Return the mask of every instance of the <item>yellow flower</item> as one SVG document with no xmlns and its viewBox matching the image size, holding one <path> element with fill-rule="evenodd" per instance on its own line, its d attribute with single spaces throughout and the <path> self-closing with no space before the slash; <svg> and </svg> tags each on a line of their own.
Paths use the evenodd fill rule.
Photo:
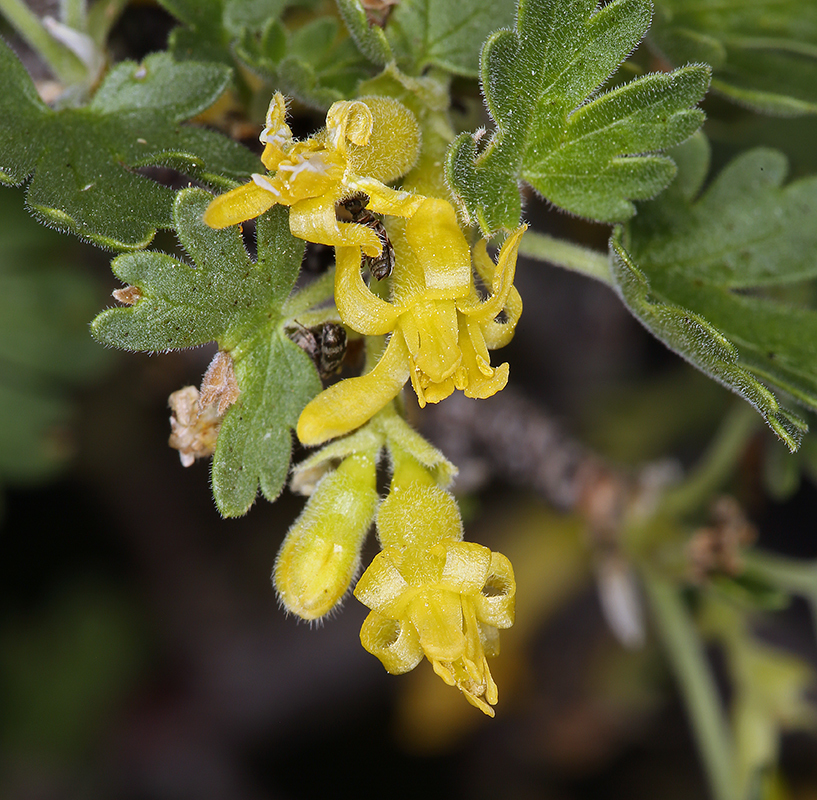
<svg viewBox="0 0 817 800">
<path fill-rule="evenodd" d="M 335 301 L 343 323 L 364 335 L 392 334 L 380 360 L 370 373 L 332 385 L 307 405 L 299 420 L 297 434 L 304 444 L 315 445 L 359 427 L 396 395 L 410 378 L 421 406 L 442 400 L 458 388 L 471 398 L 487 398 L 504 388 L 508 379 L 508 364 L 492 368 L 488 351 L 506 345 L 512 337 L 523 305 L 513 284 L 518 248 L 525 226 L 512 233 L 500 251 L 497 265 L 489 257 L 483 240 L 470 252 L 452 206 L 443 199 L 424 198 L 417 209 L 407 217 L 402 234 L 398 230 L 391 238 L 396 254 L 392 303 L 375 296 L 364 283 L 360 272 L 361 248 L 345 245 L 336 249 Z M 482 301 L 474 285 L 472 263 L 491 295 Z M 495 320 L 504 311 L 506 322 Z"/>
<path fill-rule="evenodd" d="M 447 492 L 427 482 L 413 481 L 403 486 L 395 485 L 377 513 L 378 534 L 384 547 L 360 579 L 353 594 L 371 610 L 361 629 L 362 646 L 380 659 L 390 674 L 401 674 L 414 668 L 425 656 L 445 683 L 459 688 L 469 702 L 491 717 L 499 695 L 485 658 L 499 653 L 499 628 L 509 628 L 514 622 L 515 581 L 509 559 L 478 544 L 462 542 L 462 525 L 456 503 Z"/>
<path fill-rule="evenodd" d="M 311 496 L 303 512 L 291 527 L 279 551 L 272 576 L 281 603 L 288 611 L 308 620 L 315 620 L 327 614 L 342 600 L 358 570 L 362 545 L 373 519 L 378 499 L 376 484 L 376 460 L 364 454 L 353 454 L 344 459 L 337 469 L 324 475 Z"/>
<path fill-rule="evenodd" d="M 355 245 L 372 258 L 380 253 L 382 245 L 376 234 L 364 225 L 337 222 L 335 211 L 336 202 L 361 191 L 369 197 L 368 208 L 379 213 L 401 216 L 412 212 L 423 198 L 384 186 L 408 171 L 416 160 L 420 141 L 419 127 L 410 111 L 397 101 L 387 97 L 372 97 L 334 103 L 327 113 L 325 129 L 303 142 L 295 142 L 286 120 L 286 108 L 284 96 L 277 92 L 272 99 L 260 140 L 266 145 L 261 158 L 268 174 L 253 174 L 251 182 L 214 198 L 205 212 L 204 220 L 212 228 L 224 228 L 258 216 L 277 204 L 290 206 L 290 228 L 293 235 L 309 241 L 330 245 Z"/>
</svg>

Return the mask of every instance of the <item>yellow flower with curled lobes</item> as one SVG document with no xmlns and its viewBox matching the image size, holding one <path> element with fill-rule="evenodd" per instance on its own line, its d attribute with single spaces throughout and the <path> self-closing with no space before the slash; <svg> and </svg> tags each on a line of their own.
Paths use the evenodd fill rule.
<svg viewBox="0 0 817 800">
<path fill-rule="evenodd" d="M 384 185 L 402 176 L 413 166 L 419 152 L 420 132 L 414 115 L 397 100 L 378 96 L 334 103 L 327 113 L 325 129 L 305 141 L 295 141 L 286 120 L 286 106 L 284 96 L 277 92 L 272 99 L 260 138 L 265 147 L 261 158 L 268 174 L 253 174 L 252 181 L 213 199 L 204 214 L 204 221 L 212 228 L 223 228 L 257 217 L 278 203 L 290 207 L 290 230 L 297 238 L 328 245 L 356 245 L 368 256 L 378 256 L 383 246 L 375 232 L 363 225 L 340 222 L 336 219 L 335 204 L 341 200 L 359 192 L 369 196 L 368 208 L 378 213 L 402 216 L 413 213 L 423 198 Z"/>
<path fill-rule="evenodd" d="M 482 240 L 470 251 L 451 204 L 439 198 L 424 198 L 418 209 L 407 218 L 403 231 L 390 236 L 396 254 L 391 303 L 373 295 L 360 276 L 361 249 L 355 245 L 336 248 L 335 300 L 341 319 L 352 329 L 367 336 L 391 333 L 388 345 L 372 371 L 360 377 L 347 379 L 328 388 L 305 406 L 296 429 L 303 444 L 313 445 L 347 433 L 359 426 L 397 395 L 410 378 L 420 405 L 439 402 L 458 388 L 471 398 L 488 398 L 507 384 L 509 365 L 491 367 L 489 351 L 509 343 L 522 310 L 521 298 L 513 285 L 518 248 L 525 226 L 518 228 L 505 242 L 494 264 Z M 485 300 L 481 299 L 474 285 L 473 268 L 491 293 Z M 504 311 L 505 322 L 496 321 Z"/>
<path fill-rule="evenodd" d="M 389 672 L 397 675 L 414 669 L 425 655 L 436 673 L 449 685 L 458 687 L 469 702 L 491 717 L 499 696 L 486 659 L 499 653 L 499 629 L 510 627 L 514 622 L 515 580 L 509 559 L 478 544 L 462 541 L 462 522 L 453 497 L 428 479 L 400 484 L 395 477 L 389 496 L 383 501 L 377 516 L 378 534 L 383 547 L 358 582 L 353 594 L 371 610 L 361 629 L 361 643 L 366 650 L 378 657 Z"/>
</svg>

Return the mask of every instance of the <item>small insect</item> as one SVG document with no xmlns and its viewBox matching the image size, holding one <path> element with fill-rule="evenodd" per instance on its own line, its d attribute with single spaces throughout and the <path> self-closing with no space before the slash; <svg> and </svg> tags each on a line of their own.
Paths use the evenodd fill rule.
<svg viewBox="0 0 817 800">
<path fill-rule="evenodd" d="M 322 382 L 327 379 L 340 369 L 346 354 L 347 337 L 344 327 L 335 323 L 326 322 L 320 325 L 309 328 L 301 325 L 289 333 L 290 338 L 310 356 L 315 364 Z"/>
<path fill-rule="evenodd" d="M 341 221 L 366 225 L 376 234 L 381 243 L 382 247 L 380 254 L 374 257 L 363 255 L 361 261 L 361 267 L 367 267 L 371 275 L 379 281 L 389 277 L 393 271 L 395 259 L 394 250 L 381 220 L 365 207 L 369 201 L 369 197 L 364 193 L 360 192 L 340 202 L 336 211 L 337 218 Z"/>
</svg>

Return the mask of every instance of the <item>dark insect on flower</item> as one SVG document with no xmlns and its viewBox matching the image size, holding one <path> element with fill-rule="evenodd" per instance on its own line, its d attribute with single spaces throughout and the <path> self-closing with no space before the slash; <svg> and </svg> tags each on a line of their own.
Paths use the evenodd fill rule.
<svg viewBox="0 0 817 800">
<path fill-rule="evenodd" d="M 339 324 L 327 322 L 317 326 L 308 328 L 297 323 L 299 327 L 289 333 L 290 338 L 310 356 L 315 364 L 322 382 L 340 369 L 346 353 L 347 339 L 345 328 Z"/>
<path fill-rule="evenodd" d="M 341 201 L 336 208 L 336 216 L 341 221 L 366 225 L 376 234 L 382 245 L 382 249 L 379 255 L 372 257 L 362 254 L 361 266 L 368 268 L 372 276 L 378 281 L 390 276 L 394 268 L 395 254 L 391 243 L 381 220 L 365 207 L 369 201 L 369 197 L 365 193 L 359 192 Z"/>
</svg>

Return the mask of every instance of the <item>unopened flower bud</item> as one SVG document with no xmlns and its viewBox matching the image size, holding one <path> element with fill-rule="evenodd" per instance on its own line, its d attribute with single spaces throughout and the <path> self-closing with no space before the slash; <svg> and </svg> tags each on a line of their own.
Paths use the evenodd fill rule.
<svg viewBox="0 0 817 800">
<path fill-rule="evenodd" d="M 289 611 L 309 621 L 326 615 L 342 598 L 358 570 L 362 544 L 374 517 L 377 501 L 375 461 L 367 455 L 354 454 L 345 459 L 338 468 L 321 479 L 301 515 L 290 528 L 278 554 L 273 573 L 273 582 L 283 606 Z"/>
</svg>

